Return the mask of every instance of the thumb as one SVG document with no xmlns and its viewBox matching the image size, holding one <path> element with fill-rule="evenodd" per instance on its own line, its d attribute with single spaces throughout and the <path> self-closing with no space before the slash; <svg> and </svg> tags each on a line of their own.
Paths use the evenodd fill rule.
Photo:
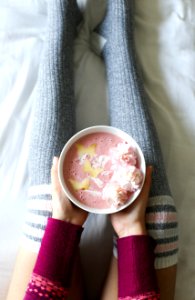
<svg viewBox="0 0 195 300">
<path fill-rule="evenodd" d="M 140 196 L 146 199 L 148 199 L 149 194 L 151 186 L 152 179 L 152 175 L 153 167 L 151 166 L 147 166 L 146 171 L 145 181 L 143 187 L 142 191 L 141 192 Z"/>
<path fill-rule="evenodd" d="M 53 159 L 53 164 L 51 170 L 51 180 L 52 184 L 54 187 L 58 186 L 59 182 L 58 181 L 58 164 L 59 158 L 54 156 Z"/>
</svg>

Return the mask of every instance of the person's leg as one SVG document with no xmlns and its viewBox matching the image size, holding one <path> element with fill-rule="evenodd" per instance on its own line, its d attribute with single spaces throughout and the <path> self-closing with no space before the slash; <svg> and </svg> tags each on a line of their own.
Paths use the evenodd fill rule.
<svg viewBox="0 0 195 300">
<path fill-rule="evenodd" d="M 31 244 L 31 249 L 38 249 L 43 235 L 48 216 L 51 216 L 51 206 L 50 173 L 53 156 L 59 156 L 64 145 L 74 132 L 75 121 L 74 118 L 74 93 L 73 70 L 73 43 L 76 31 L 76 0 L 67 1 L 63 0 L 52 0 L 48 2 L 48 31 L 42 58 L 40 66 L 37 87 L 37 94 L 34 105 L 34 116 L 32 128 L 31 140 L 29 158 L 29 170 L 30 182 L 28 206 L 28 212 L 25 229 L 26 244 Z"/>
<path fill-rule="evenodd" d="M 51 200 L 50 173 L 53 155 L 58 156 L 67 140 L 71 137 L 74 132 L 75 125 L 74 108 L 74 93 L 73 70 L 73 44 L 76 33 L 76 26 L 78 19 L 79 11 L 75 0 L 50 0 L 48 3 L 48 29 L 40 65 L 34 109 L 31 140 L 29 158 L 29 171 L 30 181 L 29 198 L 27 202 L 28 210 L 24 232 L 24 240 L 18 256 L 13 278 L 10 288 L 8 299 L 21 299 L 33 268 L 47 221 L 48 217 L 51 216 Z"/>
<path fill-rule="evenodd" d="M 108 271 L 108 275 L 106 279 L 105 284 L 102 291 L 101 300 L 117 300 L 118 298 L 118 263 L 117 258 L 113 256 L 111 260 L 110 267 Z"/>
<path fill-rule="evenodd" d="M 120 128 L 132 136 L 139 144 L 144 154 L 146 160 L 146 164 L 154 166 L 152 185 L 149 203 L 147 210 L 147 228 L 151 236 L 156 240 L 157 244 L 155 251 L 156 255 L 155 265 L 157 269 L 167 268 L 173 266 L 177 263 L 178 239 L 176 212 L 175 206 L 172 198 L 165 171 L 160 146 L 157 135 L 147 104 L 147 98 L 144 89 L 143 83 L 138 69 L 136 55 L 134 40 L 134 1 L 130 0 L 118 0 L 116 1 L 108 0 L 107 12 L 104 21 L 98 28 L 98 32 L 105 37 L 107 41 L 102 54 L 105 62 L 107 73 L 109 101 L 110 115 L 110 125 Z"/>
</svg>

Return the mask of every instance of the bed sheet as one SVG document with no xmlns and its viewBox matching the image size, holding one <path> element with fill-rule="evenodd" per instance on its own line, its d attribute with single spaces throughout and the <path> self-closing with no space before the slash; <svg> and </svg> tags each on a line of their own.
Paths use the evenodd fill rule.
<svg viewBox="0 0 195 300">
<path fill-rule="evenodd" d="M 175 300 L 187 299 L 194 300 L 195 296 L 194 283 L 195 263 L 193 258 L 195 250 L 195 241 L 192 234 L 195 230 L 194 214 L 195 210 L 194 198 L 195 192 L 195 165 L 194 161 L 195 145 L 195 120 L 194 115 L 195 105 L 195 21 L 193 17 L 195 13 L 195 4 L 193 0 L 146 0 L 136 0 L 135 29 L 136 47 L 146 90 L 149 97 L 149 104 L 158 132 L 170 183 L 178 212 L 178 216 L 180 227 L 180 246 L 176 292 Z M 34 98 L 40 56 L 44 43 L 47 15 L 47 1 L 41 0 L 0 0 L 0 150 L 0 267 L 0 300 L 5 298 L 19 244 L 24 215 L 28 180 L 27 164 L 29 135 L 31 122 L 31 111 Z M 101 46 L 105 41 L 93 33 L 93 29 L 101 20 L 105 12 L 106 0 L 77 0 L 84 15 L 84 21 L 79 29 L 79 35 L 75 43 L 75 85 L 77 125 L 78 130 L 91 125 L 109 123 L 107 111 L 107 89 L 104 65 L 99 56 Z M 93 229 L 98 228 L 94 237 L 87 232 L 90 240 L 97 239 L 106 225 L 105 217 L 99 216 L 94 218 Z M 94 284 L 91 284 L 91 293 L 95 292 Z M 95 277 L 90 279 L 95 282 Z M 110 248 L 105 256 L 109 254 Z"/>
</svg>

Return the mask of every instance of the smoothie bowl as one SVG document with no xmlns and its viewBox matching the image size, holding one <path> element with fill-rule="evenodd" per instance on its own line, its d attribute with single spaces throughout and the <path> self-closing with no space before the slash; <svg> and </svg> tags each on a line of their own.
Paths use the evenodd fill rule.
<svg viewBox="0 0 195 300">
<path fill-rule="evenodd" d="M 144 157 L 140 148 L 133 138 L 119 129 L 109 126 L 93 126 L 85 129 L 75 134 L 65 145 L 60 155 L 58 172 L 60 183 L 66 195 L 75 205 L 89 212 L 103 214 L 108 214 L 122 210 L 132 203 L 138 196 L 143 186 L 146 168 Z"/>
</svg>

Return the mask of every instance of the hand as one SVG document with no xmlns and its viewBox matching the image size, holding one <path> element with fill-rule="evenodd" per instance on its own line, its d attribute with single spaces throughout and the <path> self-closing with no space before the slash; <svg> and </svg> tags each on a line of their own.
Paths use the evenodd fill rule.
<svg viewBox="0 0 195 300">
<path fill-rule="evenodd" d="M 87 212 L 77 207 L 67 198 L 62 189 L 58 178 L 58 158 L 54 157 L 53 161 L 53 165 L 51 171 L 52 194 L 52 211 L 53 209 L 52 217 L 63 221 L 69 222 L 76 225 L 83 225 L 83 224 L 87 218 L 88 214 Z"/>
<path fill-rule="evenodd" d="M 142 190 L 139 196 L 138 197 L 130 206 L 123 210 L 117 213 L 111 214 L 110 217 L 112 225 L 119 238 L 131 235 L 136 235 L 147 234 L 145 223 L 145 213 L 147 205 L 149 194 L 151 183 L 152 166 L 148 167 L 147 166 L 145 182 Z"/>
</svg>

